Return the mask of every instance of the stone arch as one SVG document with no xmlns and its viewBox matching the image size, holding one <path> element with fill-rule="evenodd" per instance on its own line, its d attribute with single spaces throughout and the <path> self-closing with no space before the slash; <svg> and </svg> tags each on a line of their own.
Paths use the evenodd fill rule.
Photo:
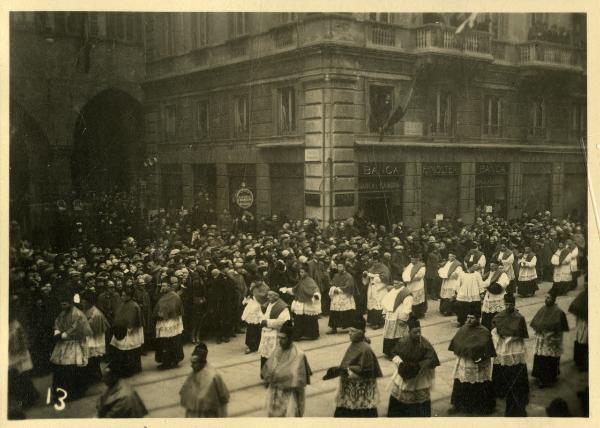
<svg viewBox="0 0 600 428">
<path fill-rule="evenodd" d="M 51 201 L 53 196 L 53 190 L 51 186 L 51 160 L 50 145 L 47 137 L 39 123 L 21 104 L 14 99 L 10 99 L 10 116 L 9 165 L 10 170 L 9 179 L 10 216 L 11 220 L 17 221 L 24 232 L 30 231 L 34 222 L 33 215 L 37 212 L 41 212 L 43 205 Z"/>
<path fill-rule="evenodd" d="M 143 116 L 141 103 L 127 91 L 112 87 L 95 94 L 78 112 L 74 124 L 73 142 L 71 160 L 71 173 L 73 188 L 76 193 L 83 194 L 89 191 L 110 191 L 115 189 L 126 190 L 135 185 L 140 165 L 143 161 Z"/>
</svg>

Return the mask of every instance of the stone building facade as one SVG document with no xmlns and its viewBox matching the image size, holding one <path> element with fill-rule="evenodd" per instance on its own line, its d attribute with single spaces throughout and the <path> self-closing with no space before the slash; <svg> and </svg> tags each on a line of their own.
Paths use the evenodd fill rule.
<svg viewBox="0 0 600 428">
<path fill-rule="evenodd" d="M 176 13 L 151 15 L 147 29 L 147 73 L 144 85 L 146 150 L 157 155 L 158 165 L 147 174 L 150 205 L 157 207 L 191 207 L 200 190 L 214 197 L 217 212 L 236 209 L 235 194 L 243 182 L 255 195 L 251 210 L 259 215 L 284 214 L 291 218 L 316 217 L 324 221 L 344 219 L 360 211 L 382 223 L 402 222 L 415 226 L 441 215 L 471 222 L 481 211 L 512 217 L 545 209 L 560 217 L 574 209 L 583 214 L 586 202 L 586 179 L 582 148 L 585 144 L 586 114 L 585 16 L 570 14 L 480 14 L 475 26 L 457 34 L 456 27 L 466 16 L 419 14 Z M 403 117 L 382 134 L 380 125 L 400 106 L 407 105 Z"/>
<path fill-rule="evenodd" d="M 12 219 L 22 223 L 21 227 L 29 229 L 27 224 L 45 225 L 44 215 L 56 208 L 56 201 L 62 199 L 69 201 L 72 191 L 91 183 L 92 187 L 116 174 L 113 161 L 108 154 L 128 160 L 122 170 L 135 171 L 139 163 L 131 154 L 131 147 L 137 147 L 137 154 L 142 150 L 142 86 L 145 70 L 143 39 L 143 15 L 130 13 L 47 12 L 11 12 L 10 17 L 10 99 L 11 201 Z M 137 181 L 133 172 L 126 180 L 129 186 Z M 115 140 L 123 144 L 114 145 Z"/>
</svg>

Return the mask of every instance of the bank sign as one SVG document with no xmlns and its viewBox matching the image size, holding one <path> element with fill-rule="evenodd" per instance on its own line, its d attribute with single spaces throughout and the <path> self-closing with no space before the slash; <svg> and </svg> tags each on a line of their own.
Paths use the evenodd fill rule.
<svg viewBox="0 0 600 428">
<path fill-rule="evenodd" d="M 235 199 L 237 205 L 242 209 L 246 209 L 250 208 L 253 204 L 254 199 L 253 192 L 249 189 L 244 187 L 240 189 L 236 192 Z"/>
<path fill-rule="evenodd" d="M 359 175 L 364 177 L 393 176 L 404 176 L 404 164 L 400 163 L 361 163 L 359 166 Z"/>
</svg>

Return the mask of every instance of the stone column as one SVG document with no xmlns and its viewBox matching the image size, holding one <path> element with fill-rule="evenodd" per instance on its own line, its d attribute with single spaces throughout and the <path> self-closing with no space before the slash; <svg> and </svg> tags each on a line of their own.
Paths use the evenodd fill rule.
<svg viewBox="0 0 600 428">
<path fill-rule="evenodd" d="M 357 202 L 356 193 L 357 181 L 354 160 L 354 137 L 356 118 L 359 114 L 362 92 L 356 89 L 359 85 L 354 76 L 326 75 L 314 80 L 305 82 L 304 128 L 305 132 L 305 192 L 311 194 L 320 194 L 320 206 L 305 206 L 306 217 L 317 217 L 327 224 L 332 220 L 341 220 L 352 216 L 356 212 Z"/>
<path fill-rule="evenodd" d="M 269 216 L 271 213 L 271 192 L 270 169 L 270 165 L 267 163 L 256 163 L 256 193 L 255 197 L 256 211 L 257 216 L 263 216 L 261 215 Z"/>
<path fill-rule="evenodd" d="M 552 201 L 552 205 L 551 212 L 554 217 L 562 217 L 564 213 L 564 184 L 565 178 L 564 169 L 564 162 L 554 162 L 552 165 L 552 190 L 551 188 L 552 195 L 551 197 Z"/>
<path fill-rule="evenodd" d="M 222 213 L 225 208 L 229 209 L 229 182 L 227 172 L 227 165 L 222 163 L 216 163 L 216 213 Z"/>
<path fill-rule="evenodd" d="M 467 225 L 474 222 L 475 208 L 475 163 L 471 162 L 463 162 L 461 165 L 461 173 L 459 181 L 460 192 L 459 199 L 459 215 Z"/>
<path fill-rule="evenodd" d="M 421 162 L 407 162 L 405 168 L 405 175 L 403 185 L 403 221 L 406 226 L 413 228 L 420 227 L 421 223 Z"/>
<path fill-rule="evenodd" d="M 509 219 L 518 218 L 522 216 L 522 181 L 521 162 L 512 162 L 509 167 L 508 186 L 508 201 L 507 214 Z"/>
<path fill-rule="evenodd" d="M 186 163 L 182 163 L 182 183 L 183 187 L 182 191 L 183 201 L 183 206 L 188 210 L 192 209 L 194 198 L 193 190 L 194 188 L 194 182 L 193 169 L 192 164 Z"/>
</svg>

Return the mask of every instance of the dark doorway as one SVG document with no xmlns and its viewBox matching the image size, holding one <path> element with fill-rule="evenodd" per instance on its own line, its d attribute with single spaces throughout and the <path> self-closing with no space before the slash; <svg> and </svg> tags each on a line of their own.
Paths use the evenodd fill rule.
<svg viewBox="0 0 600 428">
<path fill-rule="evenodd" d="M 75 127 L 74 146 L 71 164 L 73 187 L 77 193 L 127 191 L 136 185 L 139 167 L 143 163 L 144 155 L 141 139 L 143 130 L 141 104 L 122 90 L 110 89 L 102 92 L 89 101 L 81 111 Z"/>
</svg>

